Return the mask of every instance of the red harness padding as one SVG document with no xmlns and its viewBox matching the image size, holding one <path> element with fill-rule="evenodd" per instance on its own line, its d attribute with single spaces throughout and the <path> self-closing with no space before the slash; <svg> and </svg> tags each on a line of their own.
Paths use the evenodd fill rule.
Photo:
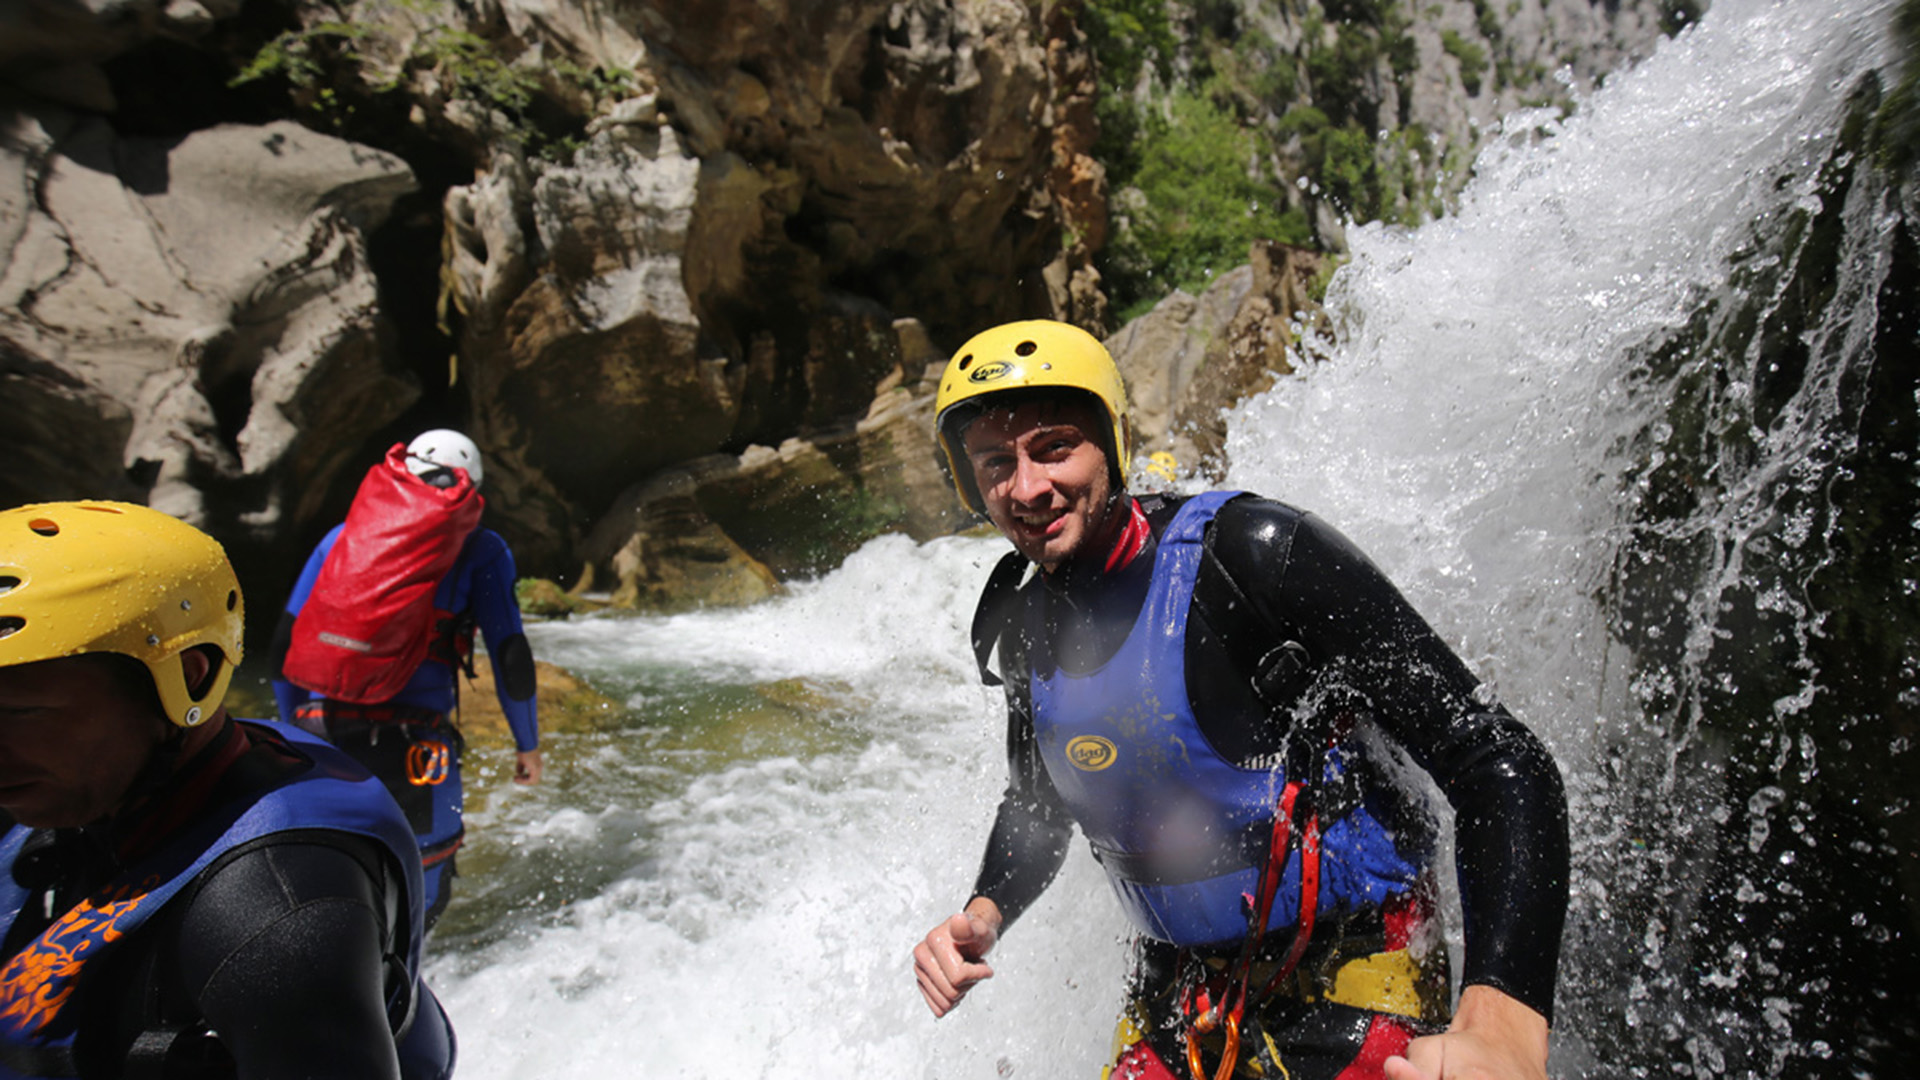
<svg viewBox="0 0 1920 1080">
<path fill-rule="evenodd" d="M 339 534 L 296 620 L 283 674 L 289 681 L 331 699 L 364 704 L 386 701 L 403 689 L 427 655 L 434 632 L 434 598 L 439 582 L 452 568 L 468 536 L 478 524 L 485 503 L 463 470 L 454 470 L 458 482 L 442 490 L 413 475 L 405 463 L 405 444 L 395 444 L 362 482 Z"/>
</svg>

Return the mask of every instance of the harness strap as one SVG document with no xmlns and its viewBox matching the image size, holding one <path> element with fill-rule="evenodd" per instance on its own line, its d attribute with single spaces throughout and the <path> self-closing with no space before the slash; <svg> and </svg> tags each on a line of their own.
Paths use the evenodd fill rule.
<svg viewBox="0 0 1920 1080">
<path fill-rule="evenodd" d="M 1310 789 L 1299 780 L 1289 781 L 1282 793 L 1273 822 L 1267 858 L 1261 868 L 1256 895 L 1245 897 L 1250 911 L 1249 930 L 1229 970 L 1229 977 L 1218 1001 L 1208 1001 L 1204 991 L 1196 998 L 1189 986 L 1182 1010 L 1189 1017 L 1185 1043 L 1192 1080 L 1208 1080 L 1202 1059 L 1199 1035 L 1224 1028 L 1224 1043 L 1213 1080 L 1229 1080 L 1237 1064 L 1245 1011 L 1251 997 L 1265 998 L 1294 973 L 1311 940 L 1317 909 L 1319 873 L 1319 820 L 1311 805 Z M 1270 978 L 1255 995 L 1250 985 L 1253 963 L 1266 930 L 1275 896 L 1293 845 L 1293 823 L 1297 813 L 1305 813 L 1306 821 L 1299 834 L 1302 857 L 1301 886 L 1297 925 L 1286 956 Z"/>
<path fill-rule="evenodd" d="M 1236 668 L 1247 676 L 1258 702 L 1270 711 L 1290 708 L 1314 662 L 1308 650 L 1291 634 L 1291 628 L 1280 626 L 1267 619 L 1219 558 L 1213 547 L 1213 530 L 1208 530 L 1201 545 L 1202 564 L 1211 570 L 1211 579 L 1219 582 L 1227 595 L 1224 611 L 1197 577 L 1191 605 L 1199 611 L 1233 661 Z M 1271 633 L 1264 641 L 1227 632 L 1233 623 L 1229 613 L 1238 608 Z M 1270 648 L 1264 648 L 1267 640 L 1278 641 Z"/>
<path fill-rule="evenodd" d="M 1030 565 L 1027 559 L 1017 552 L 1010 552 L 998 562 L 984 587 L 973 617 L 970 638 L 982 682 L 989 686 L 1003 685 L 1002 677 L 990 670 L 989 662 L 995 649 L 1005 634 L 1012 629 L 1018 609 L 1013 601 Z"/>
<path fill-rule="evenodd" d="M 175 1026 L 153 1026 L 142 1031 L 129 1048 L 122 1073 L 125 1080 L 166 1080 L 169 1076 L 169 1066 L 174 1056 L 174 1048 L 185 1043 L 189 1036 L 200 1038 L 211 1037 L 204 1028 L 190 1028 Z"/>
<path fill-rule="evenodd" d="M 464 827 L 461 831 L 450 837 L 422 848 L 422 869 L 431 869 L 455 855 L 464 843 Z"/>
<path fill-rule="evenodd" d="M 33 1077 L 68 1077 L 79 1075 L 70 1047 L 31 1047 L 7 1046 L 0 1048 L 0 1065 L 19 1075 Z"/>
</svg>

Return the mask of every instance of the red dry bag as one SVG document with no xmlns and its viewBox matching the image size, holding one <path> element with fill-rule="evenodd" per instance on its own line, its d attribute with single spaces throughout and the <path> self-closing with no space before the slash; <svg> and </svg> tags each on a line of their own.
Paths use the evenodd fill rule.
<svg viewBox="0 0 1920 1080">
<path fill-rule="evenodd" d="M 456 484 L 440 489 L 413 475 L 405 463 L 405 445 L 396 443 L 363 480 L 339 534 L 297 618 L 282 673 L 291 682 L 330 699 L 365 704 L 387 701 L 404 688 L 428 653 L 434 629 L 436 591 L 481 517 L 484 502 L 463 470 L 455 470 Z"/>
</svg>

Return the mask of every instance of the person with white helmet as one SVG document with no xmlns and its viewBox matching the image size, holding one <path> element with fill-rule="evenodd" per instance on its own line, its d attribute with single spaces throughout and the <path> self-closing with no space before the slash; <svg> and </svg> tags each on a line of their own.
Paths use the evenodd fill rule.
<svg viewBox="0 0 1920 1080">
<path fill-rule="evenodd" d="M 483 466 L 478 447 L 465 434 L 449 429 L 434 429 L 417 436 L 406 448 L 405 459 L 408 470 L 438 487 L 451 487 L 454 483 L 454 470 L 464 470 L 475 490 L 482 486 Z"/>
<path fill-rule="evenodd" d="M 455 1064 L 452 1026 L 419 975 L 423 893 L 414 836 L 383 785 L 327 743 L 286 725 L 230 718 L 223 702 L 241 653 L 243 606 L 239 584 L 220 544 L 187 524 L 144 506 L 67 501 L 0 511 L 0 891 L 0 1077 L 352 1077 L 442 1080 Z"/>
<path fill-rule="evenodd" d="M 973 337 L 952 356 L 937 391 L 935 434 L 964 503 L 987 518 L 1015 547 L 989 578 L 972 626 L 982 680 L 1006 688 L 1010 777 L 970 899 L 914 948 L 914 973 L 932 1013 L 943 1017 L 993 972 L 986 954 L 1061 868 L 1075 826 L 1085 835 L 1135 933 L 1134 970 L 1111 1076 L 1150 1080 L 1250 1077 L 1331 1080 L 1465 1078 L 1544 1080 L 1557 960 L 1568 895 L 1569 845 L 1563 783 L 1543 744 L 1497 703 L 1381 573 L 1326 522 L 1285 504 L 1230 490 L 1183 497 L 1130 494 L 1127 395 L 1111 356 L 1090 333 L 1042 319 L 999 326 Z M 1464 990 L 1450 1014 L 1446 945 L 1436 912 L 1441 864 L 1437 822 L 1406 762 L 1430 774 L 1454 809 L 1453 845 L 1464 912 Z"/>
<path fill-rule="evenodd" d="M 425 869 L 427 925 L 431 928 L 450 900 L 456 853 L 463 841 L 462 741 L 457 724 L 460 673 L 472 674 L 471 651 L 475 629 L 483 636 L 494 671 L 494 688 L 516 744 L 514 782 L 533 785 L 541 779 L 535 665 L 514 591 L 517 573 L 511 550 L 496 532 L 481 526 L 483 461 L 476 444 L 461 432 L 438 428 L 394 447 L 365 477 L 344 522 L 328 533 L 313 551 L 287 602 L 274 642 L 275 688 L 282 718 L 331 739 L 385 781 L 416 831 Z"/>
</svg>

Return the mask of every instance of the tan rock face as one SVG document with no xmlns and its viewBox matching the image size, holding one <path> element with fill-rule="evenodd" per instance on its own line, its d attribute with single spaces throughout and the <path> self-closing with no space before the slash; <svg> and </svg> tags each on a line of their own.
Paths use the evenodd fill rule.
<svg viewBox="0 0 1920 1080">
<path fill-rule="evenodd" d="M 536 705 L 543 734 L 589 732 L 602 724 L 617 721 L 622 714 L 620 705 L 558 665 L 535 659 Z M 462 676 L 458 722 L 463 737 L 483 751 L 512 751 L 511 729 L 499 705 L 489 658 L 483 652 L 475 651 L 473 679 Z"/>
<path fill-rule="evenodd" d="M 930 436 L 934 381 L 918 377 L 910 386 L 898 367 L 883 382 L 893 384 L 874 397 L 868 415 L 856 425 L 807 439 L 791 438 L 777 448 L 756 445 L 739 455 L 715 454 L 660 473 L 626 491 L 582 543 L 581 550 L 593 581 L 608 582 L 614 604 L 658 611 L 750 602 L 778 592 L 780 581 L 824 573 L 874 535 L 901 530 L 922 540 L 954 531 L 972 520 L 959 505 L 936 459 Z M 922 373 L 927 368 L 921 327 L 909 321 L 890 328 L 888 356 L 916 359 Z"/>
<path fill-rule="evenodd" d="M 113 496 L 150 499 L 154 505 L 229 534 L 270 533 L 317 510 L 317 500 L 342 467 L 338 439 L 360 439 L 400 412 L 418 391 L 383 359 L 376 284 L 366 264 L 366 237 L 414 180 L 400 160 L 287 124 L 218 127 L 175 141 L 121 139 L 106 125 L 49 109 L 6 116 L 8 142 L 30 150 L 0 160 L 0 386 L 28 424 L 41 430 L 25 450 L 45 462 L 56 482 L 23 470 L 0 479 L 0 502 L 37 497 Z"/>
<path fill-rule="evenodd" d="M 450 292 L 461 315 L 459 353 L 474 405 L 474 434 L 490 455 L 489 506 L 525 563 L 566 570 L 589 526 L 604 516 L 624 520 L 622 491 L 685 463 L 800 437 L 820 444 L 840 482 L 798 473 L 810 497 L 836 503 L 815 518 L 945 520 L 923 482 L 904 502 L 897 475 L 866 492 L 858 447 L 887 447 L 885 469 L 901 473 L 889 436 L 864 442 L 853 431 L 891 372 L 907 370 L 892 324 L 899 310 L 929 311 L 949 338 L 989 321 L 1044 311 L 1101 314 L 1084 244 L 1051 288 L 1060 230 L 1047 177 L 1056 172 L 1082 217 L 1099 217 L 1098 170 L 1084 154 L 1088 133 L 1057 152 L 1049 125 L 1058 72 L 1068 70 L 1090 124 L 1088 66 L 1044 45 L 1044 32 L 1024 4 L 972 2 L 643 5 L 606 16 L 646 43 L 634 58 L 647 91 L 590 124 L 586 146 L 565 164 L 507 156 L 446 198 Z M 746 520 L 737 539 L 778 575 L 804 564 Z M 589 543 L 588 561 L 607 569 L 606 545 Z M 1032 270 L 1025 294 L 1006 285 Z M 833 551 L 837 542 L 808 540 L 800 545 Z"/>
<path fill-rule="evenodd" d="M 932 447 L 929 369 L 970 333 L 1007 319 L 1049 315 L 1105 332 L 1111 317 L 1094 260 L 1108 240 L 1108 178 L 1093 154 L 1098 75 L 1072 5 L 999 0 L 504 0 L 472 7 L 343 1 L 288 10 L 308 30 L 345 12 L 366 32 L 290 99 L 302 116 L 418 153 L 443 229 L 437 278 L 449 339 L 392 300 L 398 284 L 369 270 L 370 235 L 415 181 L 397 158 L 294 125 L 224 126 L 165 140 L 127 139 L 46 101 L 111 111 L 113 57 L 145 44 L 205 42 L 208 60 L 244 63 L 255 54 L 235 0 L 120 0 L 103 6 L 0 0 L 0 81 L 35 103 L 0 118 L 0 382 L 21 431 L 0 503 L 85 494 L 149 500 L 290 561 L 267 569 L 284 579 L 328 508 L 339 509 L 382 435 L 447 423 L 470 430 L 486 455 L 489 523 L 509 538 L 524 570 L 570 581 L 586 565 L 603 586 L 655 607 L 755 599 L 787 577 L 816 572 L 880 529 L 930 536 L 967 524 Z M 1200 297 L 1179 295 L 1116 340 L 1147 445 L 1195 463 L 1217 449 L 1217 412 L 1284 362 L 1279 345 L 1300 306 L 1285 257 L 1256 254 L 1255 268 L 1226 274 Z M 1406 121 L 1445 125 L 1481 118 L 1492 98 L 1457 101 L 1458 65 L 1431 28 L 1417 43 L 1432 98 L 1377 102 Z M 1617 32 L 1588 0 L 1528 0 L 1515 8 L 1544 41 Z M 402 339 L 452 351 L 451 386 L 416 386 L 440 357 L 400 356 Z M 1420 25 L 1478 32 L 1468 0 L 1438 0 Z M 1303 34 L 1301 20 L 1257 4 L 1246 11 L 1280 41 Z M 1515 60 L 1547 62 L 1513 24 Z"/>
<path fill-rule="evenodd" d="M 1293 371 L 1287 351 L 1320 315 L 1309 289 L 1325 270 L 1325 257 L 1314 251 L 1276 243 L 1259 243 L 1250 250 L 1249 263 L 1221 276 L 1198 298 L 1177 290 L 1145 315 L 1129 323 L 1107 343 L 1129 387 L 1136 434 L 1136 474 L 1143 473 L 1150 455 L 1166 451 L 1186 474 L 1214 478 L 1224 475 L 1225 409 L 1270 387 L 1274 378 Z M 1149 489 L 1157 484 L 1142 476 Z"/>
</svg>

